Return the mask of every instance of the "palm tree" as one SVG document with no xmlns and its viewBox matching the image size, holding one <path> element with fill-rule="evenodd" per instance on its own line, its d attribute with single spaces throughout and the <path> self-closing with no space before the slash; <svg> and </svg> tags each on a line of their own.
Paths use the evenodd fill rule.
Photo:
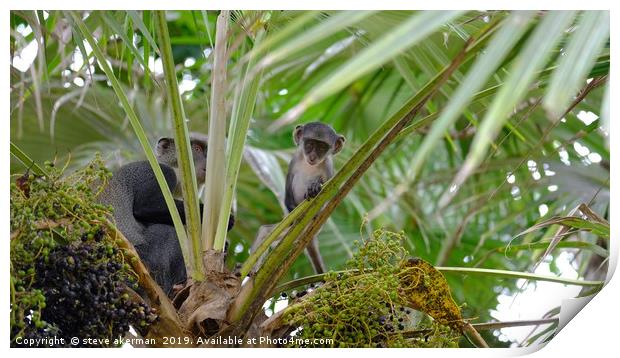
<svg viewBox="0 0 620 358">
<path fill-rule="evenodd" d="M 604 274 L 599 268 L 608 255 L 609 177 L 609 12 L 603 11 L 175 11 L 15 11 L 11 13 L 11 173 L 24 172 L 23 161 L 68 160 L 71 168 L 81 167 L 100 151 L 111 168 L 146 156 L 155 165 L 151 145 L 158 136 L 172 132 L 181 145 L 181 174 L 189 208 L 197 207 L 198 194 L 191 182 L 193 168 L 184 144 L 189 130 L 209 132 L 208 178 L 203 197 L 206 209 L 201 221 L 195 208 L 188 210 L 187 229 L 182 226 L 177 212 L 177 232 L 196 288 L 210 270 L 228 272 L 221 259 L 225 241 L 229 241 L 228 269 L 238 264 L 244 278 L 263 251 L 248 252 L 260 225 L 279 223 L 265 241 L 264 250 L 286 229 L 281 242 L 227 304 L 227 317 L 217 320 L 223 334 L 243 335 L 264 310 L 272 311 L 282 288 L 322 280 L 323 276 L 299 280 L 312 272 L 301 251 L 319 229 L 322 255 L 329 268 L 338 271 L 353 254 L 353 241 L 379 228 L 406 233 L 405 247 L 410 254 L 427 260 L 444 272 L 455 302 L 466 303 L 461 315 L 489 322 L 500 296 L 515 294 L 525 287 L 517 278 L 600 289 Z M 292 152 L 292 126 L 312 120 L 328 123 L 347 137 L 347 146 L 336 159 L 337 174 L 314 200 L 305 202 L 285 218 L 283 209 L 284 171 Z M 531 324 L 546 324 L 521 344 L 544 341 L 554 334 L 558 318 L 552 315 Z M 565 279 L 555 263 L 571 258 L 580 280 Z M 230 235 L 226 234 L 227 213 L 236 201 L 238 221 Z M 481 334 L 492 346 L 506 345 L 487 330 Z M 544 262 L 554 275 L 537 274 L 536 269 Z M 204 252 L 213 264 L 203 268 Z M 164 184 L 161 191 L 172 197 Z"/>
</svg>

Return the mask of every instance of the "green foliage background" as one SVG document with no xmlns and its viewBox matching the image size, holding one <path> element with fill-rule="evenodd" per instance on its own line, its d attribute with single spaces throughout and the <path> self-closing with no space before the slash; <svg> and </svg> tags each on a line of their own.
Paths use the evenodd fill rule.
<svg viewBox="0 0 620 358">
<path fill-rule="evenodd" d="M 579 41 L 580 29 L 586 29 L 593 12 L 577 12 L 548 52 L 548 59 L 517 101 L 496 136 L 487 138 L 489 148 L 470 177 L 459 187 L 453 200 L 440 212 L 438 204 L 466 160 L 485 116 L 499 99 L 498 92 L 511 86 L 511 76 L 526 51 L 529 41 L 552 13 L 529 14 L 522 37 L 507 51 L 507 55 L 449 127 L 432 151 L 425 153 L 419 173 L 398 200 L 366 224 L 362 220 L 401 184 L 432 124 L 398 139 L 373 165 L 332 216 L 320 234 L 321 251 L 329 269 L 340 269 L 352 255 L 353 241 L 379 227 L 406 233 L 408 252 L 439 266 L 471 266 L 528 272 L 540 258 L 544 248 L 514 250 L 505 256 L 502 249 L 519 233 L 552 216 L 566 216 L 575 206 L 586 202 L 593 211 L 608 219 L 609 191 L 608 101 L 609 96 L 605 78 L 609 72 L 609 16 L 588 33 L 593 36 L 603 26 L 603 41 Z M 329 20 L 348 13 L 283 11 L 234 11 L 231 19 L 228 99 L 233 97 L 258 26 L 266 29 L 274 46 L 263 53 L 263 58 L 279 49 L 285 54 L 263 72 L 237 186 L 237 223 L 230 235 L 229 265 L 244 261 L 259 226 L 278 222 L 283 217 L 282 204 L 285 170 L 293 150 L 292 126 L 315 119 L 328 123 L 348 139 L 344 150 L 335 160 L 338 169 L 384 120 L 420 89 L 454 58 L 470 36 L 495 22 L 507 27 L 510 11 L 464 12 L 435 29 L 429 20 L 419 26 L 430 34 L 397 55 L 379 55 L 383 64 L 347 81 L 337 76 L 341 88 L 307 108 L 297 120 L 271 133 L 266 129 L 354 59 L 421 12 L 401 11 L 378 11 L 345 26 L 328 29 Z M 144 158 L 141 148 L 116 97 L 90 50 L 77 38 L 68 13 L 61 11 L 12 11 L 11 16 L 11 56 L 18 57 L 30 42 L 39 43 L 37 56 L 25 72 L 11 66 L 11 141 L 38 163 L 51 159 L 75 169 L 90 161 L 100 151 L 110 168 Z M 172 133 L 172 123 L 163 90 L 163 75 L 157 68 L 152 15 L 149 11 L 83 12 L 84 21 L 105 51 L 110 63 L 123 84 L 151 142 Z M 217 11 L 169 11 L 167 15 L 177 75 L 181 85 L 184 108 L 191 130 L 206 132 L 208 125 L 212 49 Z M 517 292 L 516 280 L 492 277 L 446 274 L 456 302 L 466 304 L 462 316 L 489 322 L 499 295 Z M 438 114 L 461 95 L 456 89 L 469 84 L 468 72 L 483 55 L 483 51 L 457 70 L 456 74 L 424 108 L 423 116 Z M 551 82 L 585 88 L 587 78 L 602 82 L 558 121 L 556 111 L 563 112 L 577 93 L 558 94 Z M 519 237 L 512 244 L 534 243 L 551 239 L 558 228 L 552 225 Z M 568 248 L 578 273 L 585 276 L 592 250 Z M 313 272 L 305 257 L 300 257 L 287 279 L 303 277 Z M 596 243 L 596 236 L 576 230 L 563 240 Z M 11 157 L 11 173 L 24 173 L 24 167 Z M 588 112 L 596 116 L 589 125 L 578 119 Z M 556 275 L 562 274 L 553 263 L 562 247 L 549 256 Z M 312 31 L 317 34 L 314 42 L 302 43 Z M 503 344 L 490 334 L 484 335 L 495 346 Z M 149 72 L 139 62 L 149 62 Z M 585 68 L 581 79 L 578 69 Z"/>
</svg>

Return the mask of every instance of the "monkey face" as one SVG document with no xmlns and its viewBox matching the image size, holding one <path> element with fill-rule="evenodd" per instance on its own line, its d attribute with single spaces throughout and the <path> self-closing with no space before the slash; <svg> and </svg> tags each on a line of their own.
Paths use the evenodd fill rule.
<svg viewBox="0 0 620 358">
<path fill-rule="evenodd" d="M 197 179 L 199 183 L 204 182 L 206 174 L 206 167 L 207 145 L 205 142 L 197 140 L 192 140 L 191 143 L 192 153 L 195 169 Z"/>
<path fill-rule="evenodd" d="M 304 155 L 307 162 L 311 165 L 315 165 L 321 163 L 325 160 L 326 156 L 329 152 L 330 148 L 329 144 L 323 141 L 314 139 L 305 139 L 303 145 L 304 151 Z"/>
<path fill-rule="evenodd" d="M 304 125 L 297 125 L 293 133 L 293 137 L 295 142 L 303 152 L 306 162 L 312 166 L 322 163 L 329 155 L 336 154 L 342 149 L 345 140 L 343 136 L 336 133 L 331 126 L 318 122 L 312 122 Z"/>
</svg>

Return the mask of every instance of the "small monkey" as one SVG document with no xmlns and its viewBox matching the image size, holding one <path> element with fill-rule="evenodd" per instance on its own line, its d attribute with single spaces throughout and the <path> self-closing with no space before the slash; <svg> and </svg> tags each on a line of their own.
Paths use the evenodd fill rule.
<svg viewBox="0 0 620 358">
<path fill-rule="evenodd" d="M 289 165 L 286 181 L 285 192 L 285 206 L 289 212 L 306 199 L 316 197 L 321 190 L 323 184 L 334 175 L 334 170 L 332 156 L 341 151 L 345 142 L 344 136 L 337 134 L 331 126 L 318 122 L 312 122 L 304 125 L 299 125 L 295 128 L 293 136 L 297 149 Z M 318 240 L 315 236 L 307 248 L 307 253 L 316 273 L 324 273 L 325 269 L 318 247 Z"/>
</svg>

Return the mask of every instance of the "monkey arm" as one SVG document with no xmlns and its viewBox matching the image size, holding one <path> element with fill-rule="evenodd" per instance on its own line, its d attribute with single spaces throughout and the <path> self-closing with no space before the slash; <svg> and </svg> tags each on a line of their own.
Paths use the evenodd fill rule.
<svg viewBox="0 0 620 358">
<path fill-rule="evenodd" d="M 173 221 L 167 206 L 163 197 L 161 194 L 161 198 L 155 198 L 151 197 L 150 199 L 142 201 L 146 205 L 138 207 L 134 207 L 134 216 L 137 221 L 146 224 L 158 224 L 173 225 Z M 186 224 L 185 216 L 184 201 L 174 199 L 175 203 L 183 224 Z M 235 221 L 234 215 L 231 211 L 229 218 L 227 231 L 229 231 L 233 228 Z M 204 206 L 203 204 L 199 204 L 200 210 L 200 216 L 202 217 Z"/>
<path fill-rule="evenodd" d="M 290 212 L 296 207 L 296 205 L 294 199 L 294 197 L 292 187 L 292 183 L 293 177 L 292 172 L 289 168 L 289 170 L 287 174 L 285 188 L 285 205 L 289 213 Z"/>
<path fill-rule="evenodd" d="M 138 208 L 134 208 L 134 216 L 137 221 L 147 224 L 158 224 L 173 225 L 172 219 L 162 194 L 161 201 L 153 201 L 153 205 Z M 174 199 L 175 203 L 183 224 L 186 225 L 184 203 L 185 202 Z M 235 221 L 234 213 L 230 213 L 228 225 L 228 231 L 230 231 L 234 225 Z M 204 208 L 204 204 L 199 204 L 201 218 L 203 213 Z"/>
<path fill-rule="evenodd" d="M 133 210 L 133 214 L 136 220 L 145 224 L 160 224 L 173 225 L 173 222 L 160 187 L 154 174 L 148 162 L 144 161 L 136 164 L 141 175 L 140 180 L 133 187 L 134 195 Z M 164 164 L 160 164 L 165 179 L 171 191 L 176 187 L 177 181 L 176 175 L 173 169 L 169 166 Z M 183 201 L 174 199 L 174 201 L 182 221 L 185 225 L 185 212 Z M 200 209 L 202 213 L 202 204 Z"/>
<path fill-rule="evenodd" d="M 133 215 L 136 220 L 144 224 L 158 224 L 173 225 L 173 221 L 158 183 L 148 162 L 144 162 L 142 172 L 146 173 L 141 179 L 140 183 L 134 187 L 134 192 Z M 163 173 L 167 183 L 171 191 L 175 188 L 177 181 L 176 174 L 172 168 L 164 164 L 160 164 Z M 174 201 L 180 216 L 182 223 L 186 225 L 186 218 L 184 205 L 183 201 L 174 199 Z M 228 231 L 234 226 L 235 218 L 231 212 L 229 219 Z M 202 216 L 204 208 L 203 204 L 199 204 L 200 216 Z"/>
<path fill-rule="evenodd" d="M 133 214 L 136 220 L 142 223 L 155 224 L 160 224 L 173 225 L 172 217 L 165 202 L 163 195 L 162 194 L 160 199 L 153 196 L 140 201 L 145 205 L 139 206 L 134 206 Z M 186 225 L 184 202 L 176 199 L 174 201 L 180 216 L 183 224 Z M 200 204 L 200 211 L 202 216 L 203 206 L 204 205 Z"/>
</svg>

